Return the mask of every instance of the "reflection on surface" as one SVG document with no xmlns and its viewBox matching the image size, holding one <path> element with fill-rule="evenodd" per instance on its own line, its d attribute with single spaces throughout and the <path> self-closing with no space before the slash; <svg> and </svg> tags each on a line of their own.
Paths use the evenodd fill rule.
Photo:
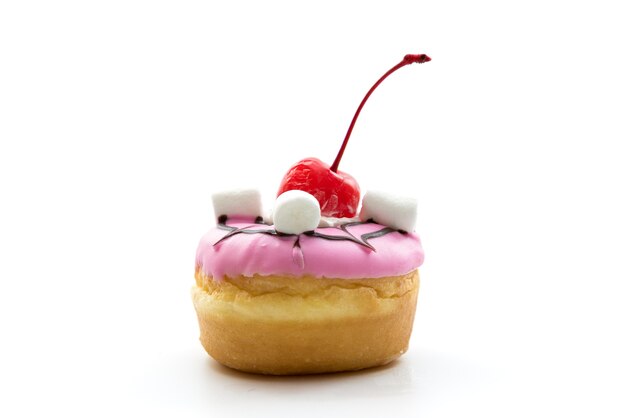
<svg viewBox="0 0 626 418">
<path fill-rule="evenodd" d="M 178 412 L 190 408 L 203 413 L 197 416 L 212 416 L 226 413 L 230 416 L 290 416 L 295 412 L 298 418 L 328 416 L 329 411 L 348 413 L 358 410 L 361 416 L 386 416 L 393 411 L 396 416 L 411 416 L 461 402 L 472 403 L 478 392 L 491 393 L 491 386 L 501 380 L 469 355 L 462 357 L 449 353 L 415 347 L 399 359 L 385 366 L 353 372 L 298 376 L 268 376 L 243 373 L 224 367 L 194 346 L 168 356 L 152 358 L 131 386 L 129 396 L 143 408 L 147 405 L 157 406 L 160 411 Z"/>
<path fill-rule="evenodd" d="M 309 397 L 312 392 L 317 396 L 327 399 L 353 397 L 364 397 L 396 395 L 411 388 L 411 372 L 408 363 L 400 359 L 387 365 L 358 371 L 324 374 L 296 376 L 270 376 L 250 374 L 234 370 L 221 365 L 212 359 L 208 358 L 206 363 L 210 379 L 223 379 L 220 386 L 223 391 L 235 390 L 267 396 Z M 368 384 L 358 384 L 365 382 Z"/>
<path fill-rule="evenodd" d="M 259 400 L 291 403 L 295 402 L 328 403 L 362 401 L 366 399 L 378 404 L 386 400 L 393 400 L 396 406 L 412 409 L 422 400 L 430 402 L 437 398 L 444 402 L 460 394 L 461 387 L 471 387 L 471 382 L 483 373 L 478 364 L 465 362 L 465 360 L 434 351 L 412 349 L 398 360 L 384 366 L 352 372 L 298 376 L 267 376 L 244 373 L 224 367 L 210 358 L 206 359 L 203 379 L 215 403 L 235 395 L 253 403 Z"/>
</svg>

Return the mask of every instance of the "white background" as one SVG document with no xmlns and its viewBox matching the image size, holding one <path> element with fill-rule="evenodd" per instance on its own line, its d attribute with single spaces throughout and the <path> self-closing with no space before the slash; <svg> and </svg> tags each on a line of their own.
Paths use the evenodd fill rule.
<svg viewBox="0 0 626 418">
<path fill-rule="evenodd" d="M 2 1 L 0 11 L 0 416 L 244 416 L 417 416 L 422 417 L 625 416 L 625 334 L 626 226 L 625 167 L 626 27 L 618 1 L 483 1 L 291 2 L 111 1 Z M 236 185 L 260 187 L 270 203 L 285 169 L 307 155 L 332 161 L 358 103 L 374 81 L 407 53 L 425 53 L 434 61 L 402 68 L 376 91 L 362 113 L 340 167 L 357 178 L 362 188 L 386 188 L 419 198 L 419 228 L 427 255 L 410 352 L 392 366 L 359 373 L 293 378 L 265 378 L 236 373 L 218 366 L 201 350 L 190 294 L 197 240 L 213 223 L 209 193 Z"/>
</svg>

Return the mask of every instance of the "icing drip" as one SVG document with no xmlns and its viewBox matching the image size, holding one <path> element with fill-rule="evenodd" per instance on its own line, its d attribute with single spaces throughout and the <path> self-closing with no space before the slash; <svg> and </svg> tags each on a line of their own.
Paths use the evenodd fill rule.
<svg viewBox="0 0 626 418">
<path fill-rule="evenodd" d="M 295 242 L 293 246 L 292 255 L 294 262 L 300 269 L 304 269 L 304 255 L 300 246 L 299 239 L 299 237 Z"/>
</svg>

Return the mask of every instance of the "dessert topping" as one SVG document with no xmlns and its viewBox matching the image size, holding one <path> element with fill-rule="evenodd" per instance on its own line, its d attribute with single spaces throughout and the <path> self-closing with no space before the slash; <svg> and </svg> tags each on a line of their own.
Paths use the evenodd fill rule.
<svg viewBox="0 0 626 418">
<path fill-rule="evenodd" d="M 365 103 L 376 88 L 391 74 L 403 66 L 415 63 L 424 63 L 431 60 L 426 54 L 408 54 L 397 64 L 385 73 L 370 89 L 361 102 L 355 113 L 336 158 L 331 166 L 316 158 L 306 158 L 292 166 L 284 177 L 279 187 L 278 196 L 289 190 L 303 190 L 314 196 L 319 202 L 322 216 L 333 217 L 355 217 L 360 197 L 360 189 L 355 179 L 347 173 L 339 171 L 338 167 L 357 119 Z"/>
</svg>

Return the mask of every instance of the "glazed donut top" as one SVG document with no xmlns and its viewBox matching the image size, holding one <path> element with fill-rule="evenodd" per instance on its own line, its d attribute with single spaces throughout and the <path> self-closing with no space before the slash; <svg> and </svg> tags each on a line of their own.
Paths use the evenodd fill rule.
<svg viewBox="0 0 626 418">
<path fill-rule="evenodd" d="M 337 227 L 324 227 L 300 234 L 280 234 L 273 226 L 247 219 L 237 218 L 228 219 L 224 218 L 202 238 L 196 252 L 196 268 L 217 281 L 227 277 L 263 275 L 311 276 L 321 278 L 343 278 L 347 279 L 374 278 L 403 275 L 417 268 L 422 264 L 424 257 L 421 241 L 416 234 L 401 231 L 372 222 L 350 222 Z"/>
</svg>

